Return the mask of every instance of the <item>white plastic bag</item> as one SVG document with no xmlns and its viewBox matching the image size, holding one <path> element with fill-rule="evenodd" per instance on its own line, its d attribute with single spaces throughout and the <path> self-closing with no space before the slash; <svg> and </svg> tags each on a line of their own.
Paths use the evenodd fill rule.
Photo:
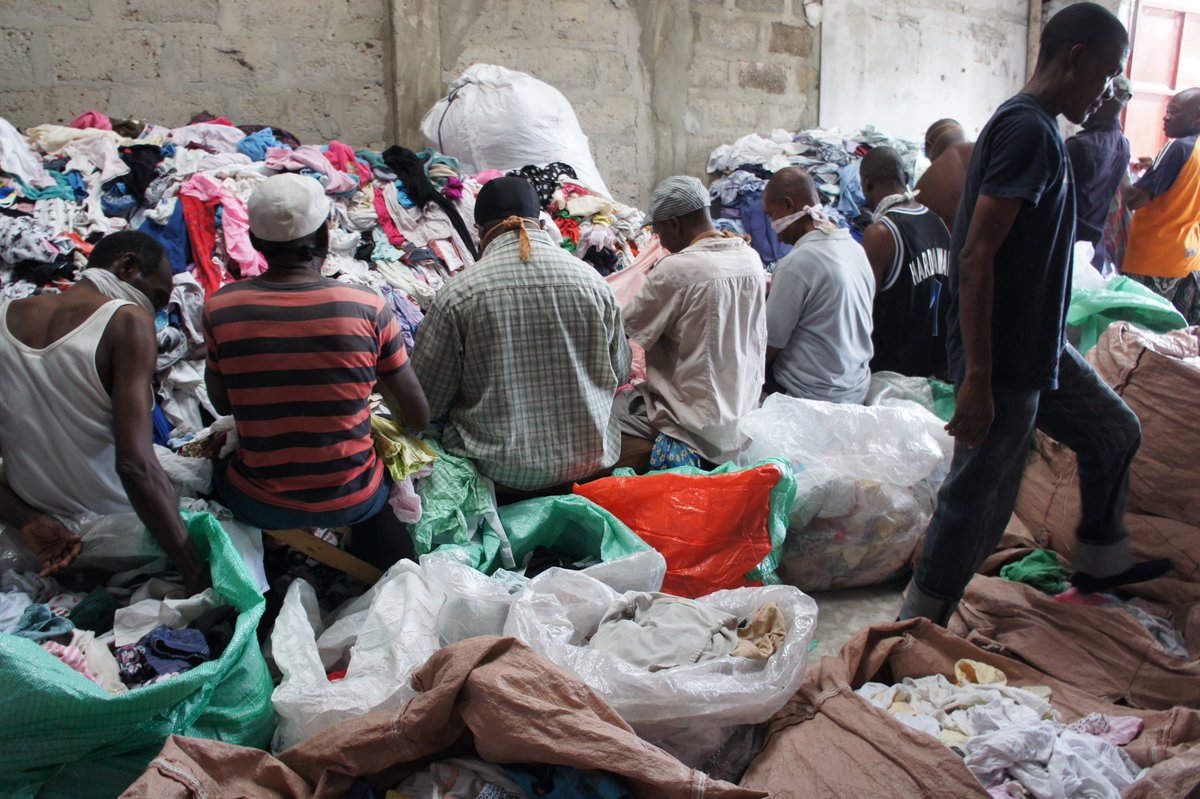
<svg viewBox="0 0 1200 799">
<path fill-rule="evenodd" d="M 314 590 L 307 582 L 298 579 L 290 585 L 271 637 L 273 657 L 284 678 L 271 696 L 279 721 L 272 747 L 279 752 L 338 722 L 381 709 L 398 708 L 417 694 L 410 686 L 411 673 L 439 648 L 435 620 L 443 596 L 418 565 L 405 559 L 392 566 L 371 590 L 334 612 L 327 627 L 321 620 Z M 326 672 L 345 663 L 345 678 L 330 682 Z"/>
<path fill-rule="evenodd" d="M 816 602 L 792 586 L 728 589 L 697 600 L 743 620 L 752 618 L 765 603 L 776 602 L 786 619 L 788 628 L 784 645 L 765 662 L 730 656 L 654 672 L 639 668 L 608 652 L 592 650 L 587 644 L 609 607 L 623 594 L 587 574 L 552 568 L 533 579 L 512 605 L 504 633 L 522 639 L 545 657 L 577 675 L 601 695 L 645 739 L 664 748 L 691 766 L 701 765 L 727 737 L 729 727 L 766 721 L 797 691 L 804 678 L 808 647 L 818 618 Z"/>
<path fill-rule="evenodd" d="M 937 491 L 948 470 L 953 445 L 942 421 L 916 403 L 895 399 L 884 405 L 869 407 L 797 399 L 776 394 L 767 398 L 762 407 L 743 418 L 738 429 L 750 440 L 738 462 L 752 463 L 768 457 L 785 457 L 796 471 L 798 486 L 779 572 L 784 581 L 810 591 L 870 585 L 888 580 L 906 567 L 932 513 Z"/>
<path fill-rule="evenodd" d="M 448 96 L 437 102 L 422 120 L 421 130 L 429 146 L 460 161 L 465 172 L 474 173 L 487 169 L 506 171 L 529 165 L 542 166 L 552 162 L 563 162 L 573 167 L 580 181 L 596 193 L 610 196 L 591 155 L 587 137 L 583 132 L 571 104 L 560 91 L 528 74 L 489 64 L 474 64 L 450 85 Z"/>
<path fill-rule="evenodd" d="M 431 583 L 444 590 L 446 598 L 438 613 L 437 628 L 442 645 L 446 645 L 480 635 L 503 635 L 510 608 L 531 580 L 521 575 L 502 570 L 490 576 L 434 552 L 421 557 L 420 562 Z M 666 572 L 666 563 L 662 554 L 654 550 L 646 550 L 612 561 L 599 563 L 580 571 L 618 591 L 659 591 Z"/>
</svg>

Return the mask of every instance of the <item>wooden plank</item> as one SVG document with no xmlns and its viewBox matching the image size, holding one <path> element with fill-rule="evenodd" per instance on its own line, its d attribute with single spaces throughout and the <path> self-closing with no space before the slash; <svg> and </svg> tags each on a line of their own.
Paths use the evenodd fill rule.
<svg viewBox="0 0 1200 799">
<path fill-rule="evenodd" d="M 368 585 L 373 585 L 384 575 L 381 570 L 303 529 L 290 529 L 288 530 L 263 530 L 265 534 L 277 540 L 319 562 L 348 575 Z"/>
</svg>

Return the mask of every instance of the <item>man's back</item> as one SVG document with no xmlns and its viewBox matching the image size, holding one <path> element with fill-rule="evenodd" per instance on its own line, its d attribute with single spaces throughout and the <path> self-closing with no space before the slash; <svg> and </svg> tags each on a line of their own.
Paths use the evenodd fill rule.
<svg viewBox="0 0 1200 799">
<path fill-rule="evenodd" d="M 449 452 L 473 459 L 485 475 L 510 488 L 532 490 L 576 479 L 615 462 L 620 452 L 619 432 L 611 411 L 616 388 L 626 378 L 631 358 L 616 303 L 610 289 L 591 267 L 561 250 L 542 231 L 528 231 L 532 247 L 530 261 L 520 260 L 518 232 L 506 232 L 491 242 L 481 261 L 449 282 L 433 302 L 417 334 L 413 365 L 428 398 L 433 419 L 446 418 L 442 441 Z"/>
<path fill-rule="evenodd" d="M 816 230 L 804 235 L 776 268 L 767 305 L 768 345 L 780 350 L 773 364 L 775 380 L 790 396 L 835 402 L 861 403 L 870 383 L 872 305 L 875 292 L 874 276 L 863 248 L 843 229 L 829 233 Z"/>
<path fill-rule="evenodd" d="M 109 514 L 133 512 L 115 468 L 116 448 L 113 430 L 113 403 L 100 372 L 104 359 L 100 344 L 114 316 L 130 302 L 100 298 L 96 302 L 80 303 L 77 297 L 37 297 L 0 304 L 0 385 L 4 385 L 4 402 L 0 404 L 0 440 L 4 445 L 5 477 L 16 493 L 29 504 L 47 512 L 68 516 L 86 512 Z M 147 392 L 147 414 L 152 399 Z"/>
<path fill-rule="evenodd" d="M 348 509 L 370 499 L 378 489 L 383 475 L 371 439 L 368 398 L 378 377 L 399 371 L 408 360 L 397 324 L 380 297 L 370 290 L 323 278 L 299 283 L 274 283 L 257 278 L 228 285 L 211 295 L 204 310 L 209 355 L 208 368 L 223 377 L 238 432 L 239 446 L 227 476 L 232 486 L 258 502 L 277 507 L 318 512 Z"/>
<path fill-rule="evenodd" d="M 1130 155 L 1130 144 L 1121 129 L 1119 121 L 1085 128 L 1066 141 L 1066 147 L 1071 160 L 1074 178 L 1077 208 L 1076 238 L 1097 246 L 1101 245 L 1111 203 L 1128 170 Z"/>
<path fill-rule="evenodd" d="M 967 171 L 975 146 L 974 142 L 962 142 L 949 148 L 934 161 L 918 181 L 915 188 L 920 192 L 920 201 L 942 218 L 948 228 L 953 228 L 963 192 Z"/>
<path fill-rule="evenodd" d="M 766 313 L 765 276 L 759 256 L 742 239 L 717 236 L 708 237 L 660 261 L 652 270 L 642 290 L 626 310 L 625 321 L 630 337 L 646 350 L 647 378 L 645 389 L 649 422 L 654 428 L 690 445 L 712 460 L 727 454 L 737 443 L 733 425 L 743 415 L 757 407 L 763 381 L 766 340 Z"/>
</svg>

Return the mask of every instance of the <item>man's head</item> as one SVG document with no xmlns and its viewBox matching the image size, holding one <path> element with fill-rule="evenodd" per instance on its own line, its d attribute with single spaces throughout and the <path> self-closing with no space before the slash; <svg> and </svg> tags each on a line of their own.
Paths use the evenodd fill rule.
<svg viewBox="0 0 1200 799">
<path fill-rule="evenodd" d="M 1131 83 L 1123 73 L 1112 80 L 1111 97 L 1102 103 L 1099 109 L 1089 116 L 1083 127 L 1087 128 L 1117 122 L 1119 118 L 1132 96 Z"/>
<path fill-rule="evenodd" d="M 103 269 L 112 273 L 120 280 L 141 291 L 151 302 L 156 309 L 165 308 L 169 301 L 173 286 L 173 272 L 163 247 L 154 238 L 142 233 L 131 231 L 121 231 L 104 237 L 94 247 L 88 261 L 88 267 Z"/>
<path fill-rule="evenodd" d="M 482 242 L 489 240 L 494 229 L 509 218 L 514 217 L 537 224 L 541 213 L 541 206 L 537 193 L 527 179 L 513 176 L 505 176 L 488 181 L 481 189 L 476 200 L 474 217 Z"/>
<path fill-rule="evenodd" d="M 252 244 L 273 264 L 280 261 L 304 262 L 324 260 L 324 253 L 328 245 L 328 230 L 326 224 L 330 211 L 330 203 L 321 184 L 310 176 L 287 173 L 269 177 L 254 190 L 247 204 Z"/>
<path fill-rule="evenodd" d="M 956 120 L 949 118 L 945 118 L 937 121 L 930 126 L 925 134 L 924 151 L 926 156 L 931 162 L 935 160 L 947 149 L 955 144 L 965 141 L 966 137 L 961 124 Z"/>
<path fill-rule="evenodd" d="M 906 191 L 908 187 L 908 175 L 903 166 L 899 152 L 889 147 L 877 147 L 870 150 L 860 163 L 860 181 L 869 207 L 874 208 L 886 197 Z"/>
<path fill-rule="evenodd" d="M 672 176 L 662 181 L 652 195 L 645 221 L 651 226 L 664 248 L 671 252 L 678 252 L 690 245 L 699 235 L 715 229 L 709 212 L 710 203 L 709 192 L 697 178 L 690 176 Z"/>
<path fill-rule="evenodd" d="M 1195 135 L 1200 133 L 1200 88 L 1189 88 L 1177 93 L 1168 103 L 1163 123 L 1163 129 L 1166 136 L 1173 139 Z"/>
<path fill-rule="evenodd" d="M 1041 79 L 1054 90 L 1059 110 L 1072 123 L 1081 124 L 1107 100 L 1111 93 L 1111 81 L 1123 72 L 1128 49 L 1128 34 L 1121 21 L 1110 12 L 1095 3 L 1083 2 L 1068 6 L 1051 17 L 1042 32 L 1035 80 Z"/>
<path fill-rule="evenodd" d="M 814 207 L 821 203 L 819 194 L 811 177 L 801 168 L 792 166 L 785 168 L 775 173 L 769 182 L 764 192 L 763 202 L 766 213 L 774 220 L 778 221 L 802 211 L 806 207 Z M 811 217 L 804 216 L 777 232 L 778 238 L 785 243 L 793 244 L 816 227 Z"/>
</svg>

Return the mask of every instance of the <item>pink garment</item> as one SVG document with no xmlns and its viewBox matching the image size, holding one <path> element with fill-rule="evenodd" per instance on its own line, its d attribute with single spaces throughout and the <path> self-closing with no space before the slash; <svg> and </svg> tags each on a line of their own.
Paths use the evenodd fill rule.
<svg viewBox="0 0 1200 799">
<path fill-rule="evenodd" d="M 488 169 L 480 172 L 474 176 L 475 181 L 481 185 L 485 184 L 494 179 L 504 176 L 504 173 L 499 170 L 493 169 Z"/>
<path fill-rule="evenodd" d="M 389 210 L 382 186 L 377 186 L 374 195 L 374 204 L 379 224 L 387 237 L 390 244 L 396 247 L 401 247 L 406 241 L 396 225 Z"/>
<path fill-rule="evenodd" d="M 1098 594 L 1091 594 L 1080 592 L 1076 587 L 1072 587 L 1067 590 L 1057 595 L 1053 596 L 1053 600 L 1064 604 L 1070 604 L 1088 606 L 1104 606 L 1112 604 L 1112 599 L 1106 595 Z"/>
<path fill-rule="evenodd" d="M 42 648 L 49 652 L 65 664 L 94 682 L 95 678 L 87 669 L 86 657 L 82 651 L 72 646 L 67 646 L 51 641 L 42 642 Z"/>
<path fill-rule="evenodd" d="M 317 174 L 327 194 L 345 194 L 358 190 L 358 183 L 344 172 L 336 169 L 319 147 L 312 145 L 303 145 L 294 150 L 283 148 L 267 148 L 264 164 L 269 168 L 283 171 L 296 172 L 309 169 Z"/>
<path fill-rule="evenodd" d="M 668 254 L 655 235 L 651 241 L 639 254 L 632 264 L 625 269 L 612 273 L 605 278 L 617 299 L 619 307 L 626 307 L 637 294 L 645 282 L 649 272 L 657 262 Z M 645 350 L 631 339 L 630 344 L 633 357 L 630 371 L 629 384 L 642 383 L 646 378 Z"/>
<path fill-rule="evenodd" d="M 414 524 L 420 521 L 422 514 L 422 508 L 421 501 L 415 490 L 412 477 L 393 483 L 388 502 L 400 522 L 407 524 Z"/>
<path fill-rule="evenodd" d="M 80 129 L 94 128 L 94 129 L 110 131 L 113 129 L 111 122 L 108 116 L 96 110 L 91 110 L 82 114 L 74 119 L 69 123 L 69 127 Z"/>
<path fill-rule="evenodd" d="M 250 241 L 248 215 L 245 205 L 218 181 L 208 175 L 201 173 L 192 176 L 179 189 L 179 194 L 190 196 L 206 202 L 219 201 L 223 209 L 222 222 L 226 251 L 230 258 L 236 262 L 243 277 L 257 276 L 267 269 L 266 259 L 254 249 Z"/>
<path fill-rule="evenodd" d="M 348 145 L 334 139 L 329 143 L 325 154 L 331 164 L 337 169 L 347 173 L 356 174 L 359 179 L 359 186 L 363 185 L 372 178 L 372 172 L 369 165 L 357 159 L 352 148 Z"/>
<path fill-rule="evenodd" d="M 223 116 L 219 116 L 212 119 L 207 120 L 207 124 L 221 125 L 233 127 L 234 123 L 227 118 Z"/>
</svg>

